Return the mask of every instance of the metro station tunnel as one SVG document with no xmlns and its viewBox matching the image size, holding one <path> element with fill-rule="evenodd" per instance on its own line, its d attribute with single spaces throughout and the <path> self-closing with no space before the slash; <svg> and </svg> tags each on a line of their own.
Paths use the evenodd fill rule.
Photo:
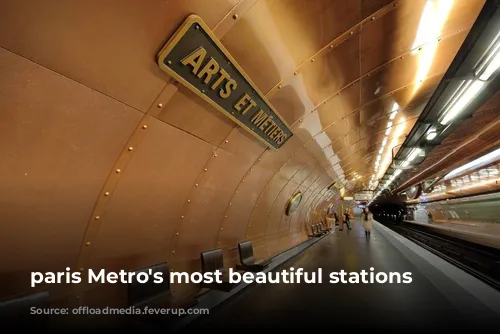
<svg viewBox="0 0 500 334">
<path fill-rule="evenodd" d="M 0 331 L 61 332 L 171 333 L 296 331 L 307 332 L 378 330 L 422 333 L 450 331 L 493 332 L 500 327 L 500 1 L 494 0 L 55 0 L 0 0 L 0 315 Z"/>
</svg>

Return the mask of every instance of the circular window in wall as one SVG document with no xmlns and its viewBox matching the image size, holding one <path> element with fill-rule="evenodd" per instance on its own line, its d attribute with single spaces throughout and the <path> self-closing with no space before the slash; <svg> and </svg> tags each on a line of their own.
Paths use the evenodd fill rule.
<svg viewBox="0 0 500 334">
<path fill-rule="evenodd" d="M 302 197 L 302 193 L 300 191 L 296 193 L 290 198 L 286 207 L 286 212 L 285 210 L 286 215 L 290 215 L 294 212 L 295 212 L 301 201 Z"/>
</svg>

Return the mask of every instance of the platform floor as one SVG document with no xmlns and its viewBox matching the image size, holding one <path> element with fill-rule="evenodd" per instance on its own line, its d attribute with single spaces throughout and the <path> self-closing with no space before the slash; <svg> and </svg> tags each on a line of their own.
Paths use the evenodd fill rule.
<svg viewBox="0 0 500 334">
<path fill-rule="evenodd" d="M 376 272 L 412 272 L 413 282 L 409 284 L 265 284 L 254 285 L 244 290 L 238 295 L 188 325 L 180 332 L 206 332 L 210 330 L 239 332 L 277 330 L 302 330 L 307 331 L 323 329 L 330 331 L 363 329 L 367 330 L 403 330 L 407 332 L 429 332 L 455 329 L 481 331 L 500 325 L 500 316 L 465 290 L 451 278 L 431 266 L 428 261 L 396 246 L 396 242 L 403 243 L 398 237 L 390 236 L 383 226 L 375 222 L 370 239 L 366 238 L 360 221 L 356 220 L 351 231 L 335 231 L 302 253 L 276 269 L 281 270 L 289 267 L 300 268 L 311 272 L 323 267 L 324 282 L 328 282 L 328 273 L 342 270 L 359 272 L 374 267 Z"/>
</svg>

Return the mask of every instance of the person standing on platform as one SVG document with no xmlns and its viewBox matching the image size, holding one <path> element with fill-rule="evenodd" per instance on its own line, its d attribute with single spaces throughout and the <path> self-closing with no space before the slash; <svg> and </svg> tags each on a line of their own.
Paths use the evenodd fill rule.
<svg viewBox="0 0 500 334">
<path fill-rule="evenodd" d="M 334 215 L 334 224 L 335 226 L 334 225 L 335 230 L 339 229 L 339 218 L 337 212 L 334 212 L 333 217 Z"/>
<path fill-rule="evenodd" d="M 363 226 L 365 230 L 365 236 L 370 238 L 372 226 L 372 218 L 368 209 L 369 208 L 365 208 L 362 215 L 362 220 Z"/>
<path fill-rule="evenodd" d="M 348 211 L 346 210 L 344 214 L 344 221 L 348 228 L 348 230 L 351 230 L 350 223 L 350 217 Z"/>
</svg>

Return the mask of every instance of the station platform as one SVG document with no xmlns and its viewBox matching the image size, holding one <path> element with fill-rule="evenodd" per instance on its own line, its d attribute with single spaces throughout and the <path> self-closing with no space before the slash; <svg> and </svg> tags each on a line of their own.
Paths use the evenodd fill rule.
<svg viewBox="0 0 500 334">
<path fill-rule="evenodd" d="M 430 223 L 428 222 L 409 220 L 405 220 L 405 222 L 422 226 L 425 226 L 437 230 L 437 232 L 454 237 L 495 248 L 500 249 L 500 223 L 488 223 L 476 222 L 460 221 L 434 222 Z"/>
<path fill-rule="evenodd" d="M 407 332 L 433 332 L 439 330 L 459 330 L 490 331 L 500 325 L 500 293 L 473 277 L 380 224 L 374 221 L 371 237 L 366 238 L 361 221 L 355 220 L 352 230 L 334 231 L 295 257 L 274 270 L 303 268 L 305 272 L 316 272 L 319 268 L 323 268 L 323 284 L 255 284 L 245 289 L 239 294 L 179 330 L 180 333 L 205 332 L 209 330 L 243 332 L 275 330 L 333 331 L 344 330 L 403 330 Z M 408 284 L 362 284 L 329 283 L 329 273 L 344 270 L 348 272 L 368 271 L 372 266 L 376 272 L 412 272 L 412 282 Z"/>
</svg>

